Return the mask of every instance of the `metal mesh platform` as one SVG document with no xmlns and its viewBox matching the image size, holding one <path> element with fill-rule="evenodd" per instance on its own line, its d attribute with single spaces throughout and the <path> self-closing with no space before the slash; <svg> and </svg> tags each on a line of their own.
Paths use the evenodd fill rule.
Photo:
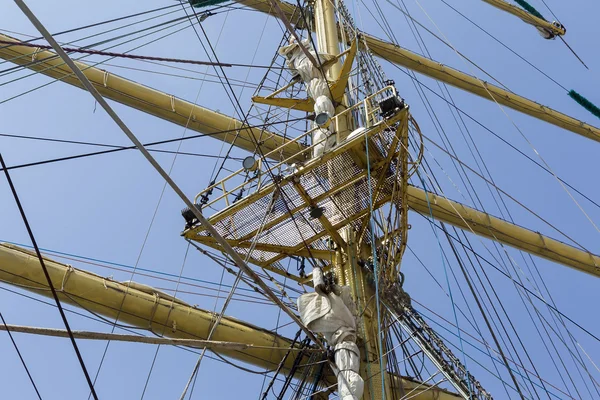
<svg viewBox="0 0 600 400">
<path fill-rule="evenodd" d="M 364 132 L 341 143 L 320 157 L 297 162 L 311 154 L 310 146 L 294 159 L 296 163 L 285 169 L 282 163 L 274 165 L 261 164 L 261 170 L 248 180 L 246 171 L 241 170 L 206 190 L 220 189 L 221 193 L 217 198 L 202 205 L 202 211 L 205 215 L 213 209 L 224 208 L 208 218 L 221 235 L 244 257 L 253 248 L 249 261 L 265 268 L 288 256 L 294 255 L 319 259 L 327 265 L 333 260 L 334 254 L 330 244 L 344 245 L 344 229 L 351 224 L 357 232 L 367 223 L 370 210 L 370 193 L 373 194 L 374 210 L 397 198 L 393 191 L 397 191 L 402 167 L 401 154 L 406 153 L 401 136 L 408 133 L 408 112 L 403 108 L 394 115 L 376 123 Z M 215 248 L 220 247 L 201 226 L 194 226 L 183 232 L 185 237 Z M 206 191 L 199 194 L 196 199 L 202 199 Z M 369 144 L 367 158 L 367 140 Z"/>
</svg>

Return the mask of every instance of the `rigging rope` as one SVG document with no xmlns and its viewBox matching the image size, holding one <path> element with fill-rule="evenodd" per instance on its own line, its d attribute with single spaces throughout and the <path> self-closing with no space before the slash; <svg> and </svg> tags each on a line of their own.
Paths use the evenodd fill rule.
<svg viewBox="0 0 600 400">
<path fill-rule="evenodd" d="M 28 221 L 9 173 L 7 169 L 2 155 L 0 153 L 0 165 L 3 167 L 5 175 L 22 218 L 29 235 L 31 241 L 35 249 L 36 254 L 39 260 L 49 287 L 51 291 L 62 320 L 68 332 L 73 347 L 91 392 L 95 399 L 98 400 L 98 397 L 86 367 L 82 356 L 73 335 L 69 324 L 47 269 Z M 17 4 L 20 6 L 27 7 L 22 3 L 17 0 Z"/>
<path fill-rule="evenodd" d="M 446 262 L 444 257 L 441 243 L 437 234 L 437 231 L 434 229 L 435 236 L 437 240 L 441 255 L 442 255 L 442 262 L 446 279 L 447 285 L 449 291 L 452 308 L 457 329 L 460 329 L 456 312 L 456 306 L 453 297 L 447 270 Z M 425 182 L 421 175 L 417 169 L 417 175 L 421 181 L 424 187 L 426 195 L 426 198 L 431 219 L 435 221 L 433 216 L 428 194 Z M 465 367 L 467 366 L 464 349 L 462 343 L 462 338 L 459 330 L 459 335 L 461 347 L 461 351 L 463 355 L 463 360 Z M 472 391 L 470 377 L 468 383 L 470 392 Z M 434 222 L 431 223 L 434 224 Z"/>
<path fill-rule="evenodd" d="M 383 346 L 382 339 L 381 316 L 380 293 L 380 284 L 381 278 L 378 265 L 375 235 L 374 213 L 373 200 L 372 185 L 368 183 L 369 197 L 369 208 L 370 216 L 369 220 L 371 227 L 371 243 L 373 263 L 374 280 L 375 290 L 375 296 L 377 323 L 378 348 L 379 352 L 379 362 L 381 381 L 382 399 L 385 400 L 386 391 L 385 388 L 385 376 L 383 362 Z M 365 143 L 367 166 L 367 182 L 371 182 L 371 165 L 369 154 L 369 143 L 368 130 L 365 130 Z"/>
<path fill-rule="evenodd" d="M 518 4 L 524 9 L 531 14 L 545 21 L 547 21 L 533 6 L 526 1 L 524 0 L 513 0 Z"/>
<path fill-rule="evenodd" d="M 35 391 L 39 400 L 43 400 L 35 383 L 27 365 L 16 343 L 10 330 L 9 329 L 4 317 L 0 311 L 0 318 L 5 329 L 9 336 L 9 337 L 22 364 Z"/>
<path fill-rule="evenodd" d="M 200 65 L 214 65 L 224 67 L 233 67 L 235 64 L 227 63 L 218 63 L 203 61 L 184 59 L 167 58 L 163 57 L 138 55 L 121 53 L 111 52 L 81 48 L 63 47 L 63 50 L 70 53 L 80 53 L 92 55 L 97 55 L 108 56 L 116 58 L 122 58 L 140 60 L 145 60 L 178 63 Z M 39 49 L 52 49 L 52 46 L 48 45 L 30 43 L 20 42 L 16 43 L 12 41 L 0 40 L 0 44 L 6 44 L 6 47 L 17 46 L 27 47 Z M 39 60 L 40 61 L 46 61 L 48 58 Z"/>
<path fill-rule="evenodd" d="M 504 107 L 500 105 L 495 97 L 491 93 L 485 84 L 480 78 L 478 80 L 489 96 L 497 105 L 502 112 L 521 135 L 544 164 L 552 173 L 552 174 L 559 183 L 563 189 L 592 225 L 596 230 L 596 231 L 600 233 L 600 229 L 591 218 L 562 182 L 561 182 L 545 160 L 525 135 L 523 131 L 518 126 L 514 120 L 508 115 Z M 460 56 L 460 54 L 447 38 L 438 26 L 420 3 L 418 0 L 414 0 L 443 37 L 451 44 L 454 51 Z"/>
<path fill-rule="evenodd" d="M 600 118 L 600 108 L 599 108 L 594 104 L 574 90 L 570 90 L 568 93 L 569 96 L 579 104 L 594 115 L 599 118 Z"/>
</svg>

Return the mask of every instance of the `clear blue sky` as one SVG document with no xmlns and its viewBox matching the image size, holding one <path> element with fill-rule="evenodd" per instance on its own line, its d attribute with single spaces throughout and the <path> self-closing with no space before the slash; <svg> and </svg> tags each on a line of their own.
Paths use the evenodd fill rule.
<svg viewBox="0 0 600 400">
<path fill-rule="evenodd" d="M 138 152 L 130 151 L 15 170 L 11 172 L 40 247 L 134 266 L 141 252 L 138 267 L 176 274 L 182 269 L 186 244 L 179 235 L 183 227 L 180 200 L 167 188 L 150 231 L 149 227 L 164 183 Z M 446 0 L 565 86 L 600 104 L 596 23 L 600 8 L 596 2 L 545 0 L 568 28 L 567 40 L 591 69 L 586 71 L 560 41 L 543 41 L 532 27 L 477 0 Z M 26 73 L 0 76 L 0 133 L 27 135 L 123 145 L 130 143 L 87 93 L 59 82 L 5 103 L 8 98 L 51 81 L 38 75 L 7 84 L 3 84 Z M 449 89 L 457 105 L 540 163 L 528 140 L 555 173 L 594 200 L 600 199 L 595 160 L 600 144 L 510 110 L 502 110 L 495 104 L 453 88 Z M 404 0 L 414 17 L 439 35 L 438 28 L 457 49 L 513 91 L 597 126 L 598 120 L 576 104 L 561 89 L 460 17 L 438 0 L 420 2 L 436 25 L 432 23 L 414 0 Z M 553 176 L 548 175 L 471 121 L 466 123 L 497 185 L 592 251 L 599 254 L 599 233 Z M 256 12 L 236 11 L 209 17 L 203 24 L 222 61 L 265 64 L 271 60 L 283 32 L 276 20 Z M 87 399 L 87 387 L 70 344 L 65 339 L 15 336 L 44 399 Z M 600 297 L 597 279 L 538 258 L 534 259 L 560 310 L 596 334 L 600 332 L 595 310 Z M 110 346 L 97 386 L 101 399 L 140 398 L 156 347 L 114 343 Z M 51 33 L 174 3 L 170 0 L 153 0 L 141 3 L 110 0 L 85 3 L 67 0 L 56 2 L 31 1 L 27 2 Z M 104 66 L 111 71 L 207 107 L 229 114 L 234 110 L 218 84 Z M 246 374 L 208 358 L 201 367 L 194 398 L 258 398 L 263 377 Z M 564 387 L 511 283 L 490 267 L 485 267 L 542 376 L 557 386 Z M 178 399 L 197 356 L 178 349 L 161 348 L 144 399 Z M 90 151 L 97 148 L 0 137 L 0 150 L 9 166 Z M 0 289 L 0 309 L 9 324 L 62 328 L 57 310 Z M 408 251 L 403 263 L 407 288 L 415 299 L 453 321 L 450 301 Z M 0 334 L 0 398 L 32 399 L 36 397 L 6 334 Z M 446 282 L 439 247 L 428 221 L 412 213 L 409 245 L 439 281 Z M 115 103 L 114 108 L 142 142 L 180 137 L 184 129 Z M 205 187 L 216 160 L 179 155 L 171 175 L 191 198 Z M 182 58 L 207 59 L 192 29 L 188 29 L 142 48 L 135 53 Z M 474 206 L 451 160 L 429 144 L 427 157 L 447 196 Z M 381 63 L 407 101 L 424 134 L 439 143 L 439 135 L 410 79 L 390 64 Z M 0 180 L 0 240 L 31 244 L 4 178 Z M 429 98 L 457 153 L 468 165 L 476 165 L 445 103 L 428 93 Z M 269 328 L 276 328 L 276 307 L 234 302 L 227 314 Z M 483 78 L 483 74 L 428 34 L 421 32 L 434 59 Z M 39 35 L 13 3 L 5 0 L 0 17 L 0 29 L 30 35 Z M 192 251 L 185 265 L 184 276 L 218 282 L 222 269 Z M 401 46 L 420 51 L 403 16 L 386 2 L 379 1 Z M 519 224 L 563 240 L 560 234 L 511 201 L 506 200 L 513 217 Z M 361 3 L 348 2 L 359 28 L 383 38 L 388 38 Z M 105 344 L 78 341 L 90 372 L 96 372 Z M 222 144 L 208 137 L 184 142 L 181 151 L 218 154 Z M 467 362 L 474 375 L 498 398 L 506 398 L 500 383 L 472 362 Z M 499 211 L 482 180 L 470 176 L 487 211 L 498 216 Z M 578 341 L 597 363 L 600 359 L 599 343 L 571 326 Z M 72 328 L 108 331 L 108 326 L 69 313 Z M 130 279 L 130 274 L 73 261 L 73 265 L 121 280 Z M 216 305 L 212 298 L 182 292 L 180 298 L 210 310 Z M 600 224 L 600 209 L 579 196 L 572 194 L 593 221 Z M 174 284 L 136 275 L 133 280 L 173 290 Z M 471 236 L 473 245 L 485 257 L 491 242 Z M 245 80 L 249 69 L 235 68 L 227 71 L 231 78 Z M 245 108 L 254 90 L 235 88 Z M 166 169 L 172 164 L 172 154 L 154 154 Z M 529 277 L 529 273 L 519 252 L 507 251 Z M 150 65 L 119 60 L 109 64 L 146 68 Z M 468 353 L 489 367 L 487 357 L 466 347 Z M 257 84 L 264 71 L 253 69 L 248 80 Z M 439 93 L 437 83 L 418 75 L 420 80 Z M 543 14 L 550 16 L 540 0 L 532 2 Z M 64 42 L 82 37 L 82 33 L 59 37 Z M 139 41 L 115 49 L 121 51 L 130 50 Z M 455 261 L 446 266 L 460 274 Z M 463 318 L 458 325 L 472 332 Z M 292 336 L 296 329 L 286 328 L 282 332 Z M 162 148 L 176 151 L 177 143 Z M 142 252 L 142 244 L 149 229 L 148 239 Z M 231 283 L 232 277 L 225 275 L 224 283 Z M 458 289 L 453 282 L 452 289 L 456 298 Z M 448 332 L 439 331 L 456 343 Z M 590 398 L 584 388 L 581 398 Z M 1 63 L 0 70 L 13 66 Z M 193 287 L 190 291 L 210 292 Z M 192 66 L 199 73 L 205 68 Z"/>
</svg>

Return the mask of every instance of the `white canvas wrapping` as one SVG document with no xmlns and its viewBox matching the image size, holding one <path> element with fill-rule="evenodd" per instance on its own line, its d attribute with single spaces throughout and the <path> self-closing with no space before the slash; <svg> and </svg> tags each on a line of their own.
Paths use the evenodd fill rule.
<svg viewBox="0 0 600 400">
<path fill-rule="evenodd" d="M 359 127 L 351 132 L 348 136 L 346 140 L 349 140 L 359 135 L 363 134 L 368 130 L 364 127 Z"/>
<path fill-rule="evenodd" d="M 346 297 L 342 291 L 341 297 L 334 293 L 323 295 L 314 292 L 304 294 L 298 298 L 298 307 L 302 321 L 311 331 L 323 334 L 330 346 L 334 346 L 338 343 L 344 340 L 356 340 L 356 322 L 355 317 L 344 300 Z"/>
<path fill-rule="evenodd" d="M 313 285 L 316 289 L 319 285 L 324 285 L 325 283 L 324 276 L 323 272 L 321 268 L 314 268 L 312 273 L 313 279 Z"/>
<path fill-rule="evenodd" d="M 347 371 L 359 372 L 360 358 L 360 353 L 358 347 L 355 342 L 348 341 L 344 341 L 337 344 L 334 349 L 334 355 L 335 363 L 338 368 L 340 372 Z"/>
<path fill-rule="evenodd" d="M 356 343 L 348 341 L 343 341 L 335 346 L 334 355 L 335 363 L 339 370 L 337 377 L 338 383 L 338 393 L 341 400 L 361 400 L 364 389 L 364 382 L 362 378 L 359 374 L 360 360 L 360 353 Z"/>
<path fill-rule="evenodd" d="M 312 143 L 314 144 L 313 153 L 313 157 L 319 157 L 327 150 L 330 133 L 330 131 L 324 128 L 318 128 L 313 132 Z M 313 281 L 315 284 L 315 288 L 317 285 L 313 274 Z M 322 271 L 321 274 L 322 277 Z"/>
<path fill-rule="evenodd" d="M 322 113 L 326 113 L 330 119 L 335 113 L 335 109 L 331 101 L 327 96 L 323 95 L 318 97 L 315 100 L 314 109 L 316 116 Z"/>
<path fill-rule="evenodd" d="M 359 374 L 360 360 L 360 353 L 356 343 L 356 306 L 351 295 L 351 290 L 349 286 L 333 285 L 331 293 L 324 294 L 315 292 L 301 295 L 298 299 L 298 308 L 301 320 L 313 332 L 323 334 L 329 345 L 333 347 L 335 363 L 339 371 L 337 375 L 339 397 L 343 400 L 361 400 L 365 384 Z M 313 268 L 313 281 L 315 285 L 323 280 L 321 268 Z"/>
<path fill-rule="evenodd" d="M 337 378 L 338 382 L 338 395 L 341 400 L 361 400 L 363 395 L 364 389 L 364 382 L 362 378 L 358 373 L 351 371 L 345 371 L 339 373 Z"/>
<path fill-rule="evenodd" d="M 325 96 L 330 97 L 330 90 L 325 79 L 321 78 L 313 78 L 307 85 L 307 93 L 311 98 L 315 99 L 321 96 Z"/>
</svg>

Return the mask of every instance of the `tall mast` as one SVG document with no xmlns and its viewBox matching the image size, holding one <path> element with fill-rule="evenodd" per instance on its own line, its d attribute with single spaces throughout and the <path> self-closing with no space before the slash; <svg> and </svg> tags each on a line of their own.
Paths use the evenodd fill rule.
<svg viewBox="0 0 600 400">
<path fill-rule="evenodd" d="M 392 393 L 390 387 L 389 377 L 381 370 L 380 365 L 384 366 L 385 372 L 385 360 L 379 360 L 379 355 L 384 353 L 379 348 L 377 311 L 369 299 L 373 298 L 374 293 L 373 289 L 369 284 L 363 268 L 358 267 L 357 262 L 361 253 L 356 238 L 357 232 L 353 229 L 352 225 L 348 225 L 342 234 L 347 246 L 338 249 L 335 265 L 335 272 L 340 284 L 350 286 L 359 309 L 359 319 L 358 324 L 359 334 L 364 344 L 359 346 L 361 353 L 361 366 L 360 373 L 365 383 L 363 398 L 368 399 L 392 399 Z M 340 55 L 340 44 L 333 0 L 315 0 L 313 5 L 314 9 L 314 25 L 319 52 L 335 56 Z M 351 114 L 347 114 L 348 118 L 343 119 L 336 124 L 338 140 L 346 137 L 354 127 L 354 122 Z M 339 76 L 342 66 L 340 58 L 327 70 L 327 80 L 333 80 Z M 340 165 L 335 165 L 329 170 L 329 175 L 332 185 L 336 185 Z M 340 105 L 336 105 L 336 114 L 340 113 L 348 105 L 345 96 Z M 363 258 L 367 258 L 371 253 L 370 248 L 363 248 Z M 343 199 L 339 198 L 340 206 L 344 208 Z"/>
</svg>

